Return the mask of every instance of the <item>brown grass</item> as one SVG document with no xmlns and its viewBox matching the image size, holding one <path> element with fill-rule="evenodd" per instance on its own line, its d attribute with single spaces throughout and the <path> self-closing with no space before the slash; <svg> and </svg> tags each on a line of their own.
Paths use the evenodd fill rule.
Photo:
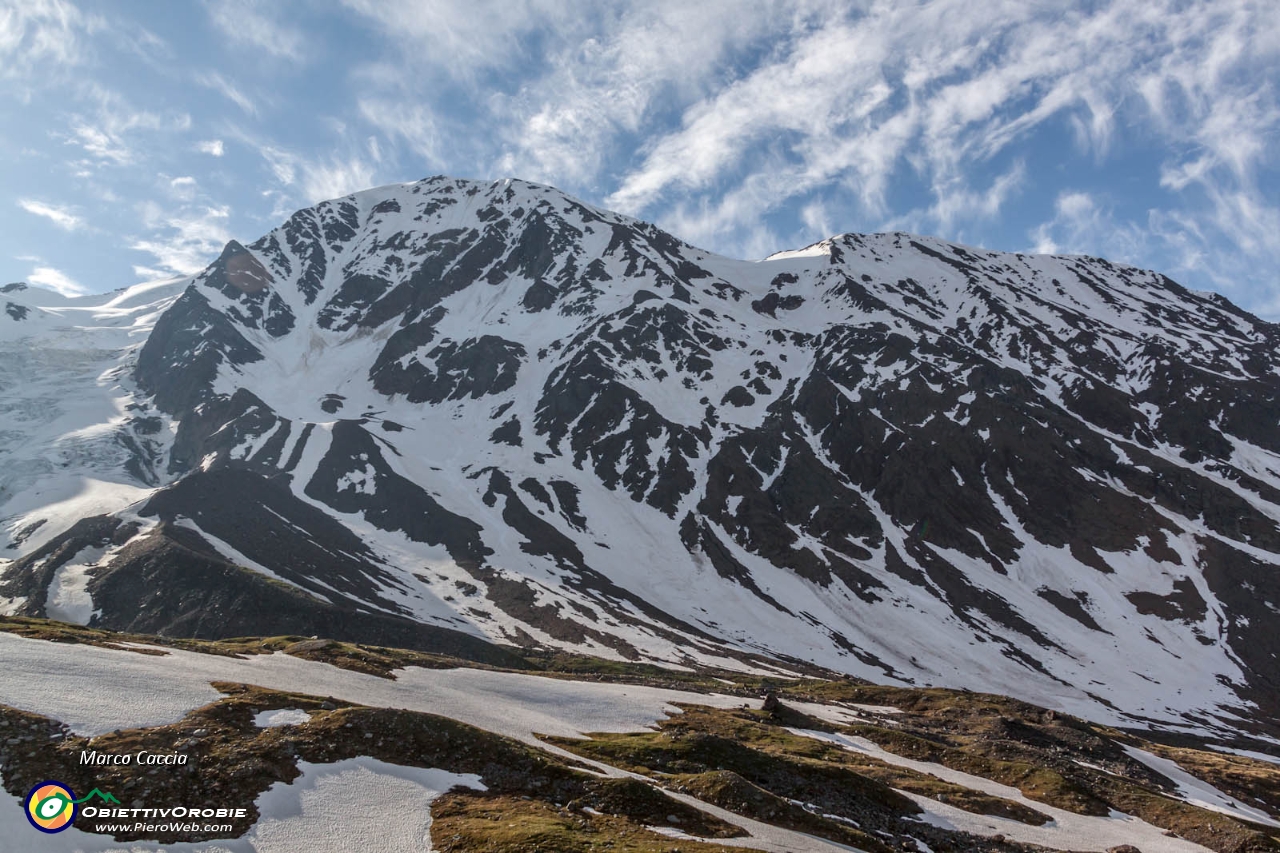
<svg viewBox="0 0 1280 853">
<path fill-rule="evenodd" d="M 432 841 L 436 849 L 444 853 L 587 853 L 597 851 L 621 853 L 748 853 L 745 848 L 665 837 L 635 822 L 613 815 L 598 815 L 538 800 L 509 796 L 466 793 L 453 793 L 441 796 L 432 806 Z M 661 825 L 679 828 L 679 824 L 664 821 Z"/>
</svg>

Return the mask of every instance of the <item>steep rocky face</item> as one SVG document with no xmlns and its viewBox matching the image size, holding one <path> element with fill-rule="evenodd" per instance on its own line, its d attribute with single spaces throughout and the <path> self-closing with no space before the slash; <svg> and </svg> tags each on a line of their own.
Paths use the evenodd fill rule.
<svg viewBox="0 0 1280 853">
<path fill-rule="evenodd" d="M 138 523 L 139 543 L 179 529 L 230 565 L 272 576 L 333 607 L 470 632 L 504 641 L 569 646 L 608 656 L 714 661 L 747 653 L 811 661 L 875 679 L 988 689 L 1130 722 L 1279 729 L 1280 667 L 1275 648 L 1280 550 L 1280 330 L 1213 296 L 1190 292 L 1165 277 L 1093 258 L 1004 255 L 902 234 L 839 237 L 755 263 L 730 260 L 692 248 L 650 225 L 586 206 L 544 186 L 434 179 L 323 202 L 246 247 L 236 243 L 169 301 L 142 344 L 120 349 L 118 381 L 133 407 L 129 435 L 152 430 L 133 456 L 135 493 L 94 510 Z M 37 554 L 75 521 L 77 513 L 3 507 L 14 556 L 0 593 L 34 614 L 69 582 Z M 80 564 L 90 578 L 126 570 L 138 549 L 129 544 Z"/>
</svg>

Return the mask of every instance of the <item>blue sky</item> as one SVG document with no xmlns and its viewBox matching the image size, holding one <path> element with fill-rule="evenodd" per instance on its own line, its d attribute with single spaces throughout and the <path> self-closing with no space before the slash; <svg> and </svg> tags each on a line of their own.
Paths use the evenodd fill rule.
<svg viewBox="0 0 1280 853">
<path fill-rule="evenodd" d="M 1280 16 L 1274 0 L 1127 0 L 1069 3 L 1053 0 L 936 0 L 932 2 L 472 0 L 344 0 L 340 2 L 71 2 L 67 0 L 0 0 L 0 282 L 24 280 L 71 292 L 95 292 L 199 270 L 231 239 L 252 240 L 304 205 L 367 187 L 440 173 L 477 178 L 517 177 L 553 184 L 585 200 L 656 222 L 694 244 L 737 257 L 759 257 L 846 231 L 908 230 L 1002 250 L 1082 252 L 1154 268 L 1194 288 L 1217 290 L 1266 318 L 1280 319 Z"/>
</svg>

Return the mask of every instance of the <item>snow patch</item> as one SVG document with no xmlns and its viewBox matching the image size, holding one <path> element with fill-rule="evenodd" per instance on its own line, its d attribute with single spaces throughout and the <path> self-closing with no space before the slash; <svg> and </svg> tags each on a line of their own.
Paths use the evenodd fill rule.
<svg viewBox="0 0 1280 853">
<path fill-rule="evenodd" d="M 280 709 L 260 712 L 254 716 L 254 723 L 256 727 L 265 728 L 282 727 L 300 725 L 310 721 L 311 715 L 302 709 Z"/>
<path fill-rule="evenodd" d="M 56 570 L 48 588 L 45 610 L 50 619 L 82 625 L 88 625 L 94 613 L 94 604 L 88 585 L 91 579 L 90 569 L 95 567 L 98 557 L 87 562 L 63 565 Z"/>
<path fill-rule="evenodd" d="M 298 850 L 332 853 L 360 850 L 366 853 L 402 853 L 433 850 L 430 834 L 432 802 L 443 793 L 460 786 L 482 791 L 487 790 L 475 774 L 458 774 L 436 769 L 422 769 L 398 766 L 362 756 L 325 766 L 299 762 L 303 775 L 291 784 L 276 783 L 259 797 L 256 805 L 263 816 L 247 836 L 257 853 L 281 853 Z"/>
<path fill-rule="evenodd" d="M 619 684 L 572 681 L 513 673 L 462 669 L 434 670 L 408 668 L 393 681 L 278 653 L 241 659 L 176 650 L 160 657 L 89 646 L 52 643 L 0 633 L 0 658 L 6 662 L 6 677 L 0 681 L 0 703 L 59 719 L 77 734 L 95 736 L 124 728 L 164 725 L 178 721 L 189 711 L 220 698 L 209 682 L 226 681 L 254 684 L 278 691 L 327 696 L 368 706 L 397 708 L 441 715 L 541 747 L 533 732 L 575 738 L 592 731 L 642 732 L 678 709 L 679 702 L 735 709 L 745 702 L 739 697 Z M 48 680 L 47 672 L 59 672 L 56 682 Z"/>
<path fill-rule="evenodd" d="M 1125 752 L 1132 758 L 1175 783 L 1180 797 L 1188 803 L 1212 811 L 1280 829 L 1280 821 L 1263 811 L 1248 805 L 1214 787 L 1208 783 L 1188 773 L 1174 762 L 1138 748 L 1125 745 Z"/>
</svg>

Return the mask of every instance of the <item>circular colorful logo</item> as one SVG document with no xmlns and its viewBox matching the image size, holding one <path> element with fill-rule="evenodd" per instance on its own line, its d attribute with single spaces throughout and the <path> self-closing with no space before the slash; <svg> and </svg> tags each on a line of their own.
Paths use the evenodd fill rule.
<svg viewBox="0 0 1280 853">
<path fill-rule="evenodd" d="M 69 827 L 75 818 L 76 810 L 75 796 L 68 787 L 59 782 L 50 780 L 42 783 L 31 789 L 25 801 L 25 811 L 28 819 L 33 826 L 43 832 L 50 833 L 57 833 Z"/>
</svg>

